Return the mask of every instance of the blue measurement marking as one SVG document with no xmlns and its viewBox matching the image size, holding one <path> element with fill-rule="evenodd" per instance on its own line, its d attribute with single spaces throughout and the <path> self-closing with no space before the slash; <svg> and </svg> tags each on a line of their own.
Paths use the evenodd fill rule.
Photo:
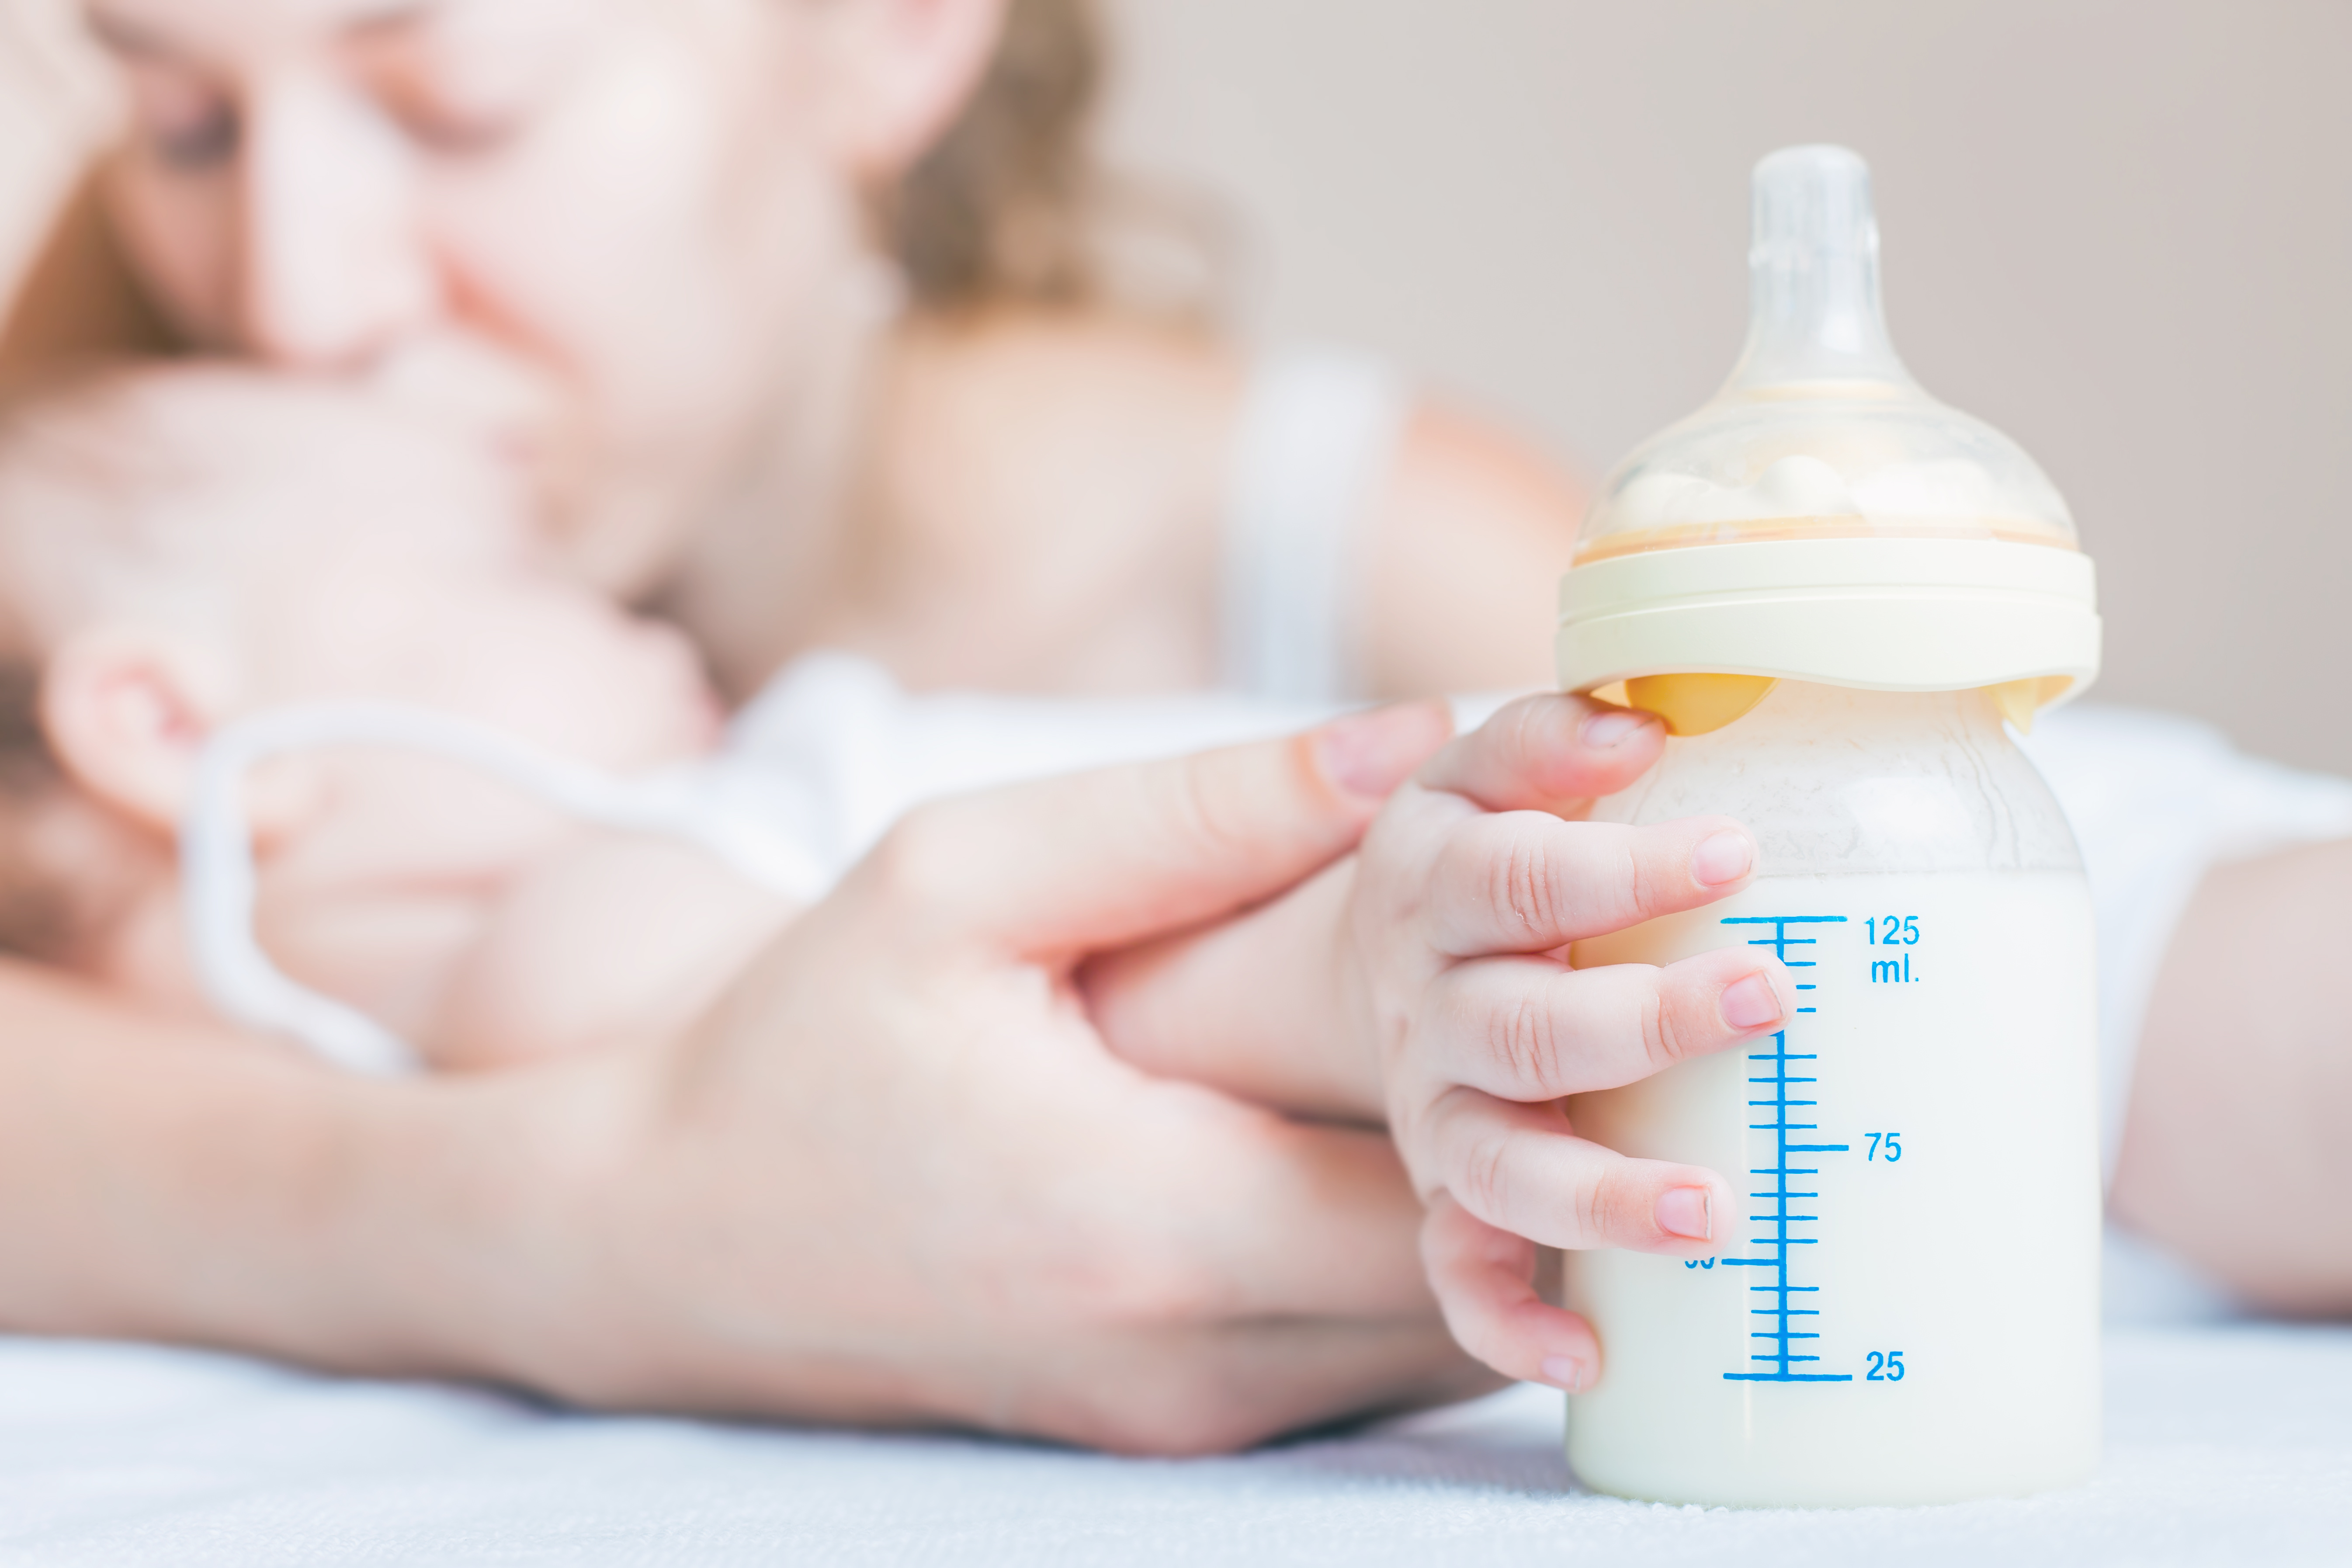
<svg viewBox="0 0 2352 1568">
<path fill-rule="evenodd" d="M 1790 1305 L 1790 1297 L 1819 1293 L 1820 1288 L 1794 1283 L 1791 1277 L 1792 1248 L 1818 1244 L 1818 1237 L 1790 1234 L 1790 1226 L 1819 1223 L 1819 1216 L 1791 1209 L 1791 1202 L 1816 1199 L 1819 1194 L 1792 1188 L 1790 1177 L 1819 1174 L 1819 1167 L 1794 1166 L 1791 1154 L 1849 1152 L 1847 1143 L 1791 1142 L 1791 1133 L 1818 1132 L 1818 1124 L 1791 1121 L 1790 1112 L 1817 1106 L 1815 1100 L 1790 1098 L 1790 1089 L 1818 1083 L 1818 1078 L 1790 1073 L 1790 1064 L 1817 1061 L 1816 1054 L 1790 1052 L 1786 1030 L 1773 1036 L 1773 1051 L 1748 1054 L 1750 1064 L 1770 1064 L 1770 1077 L 1749 1077 L 1750 1085 L 1770 1086 L 1770 1099 L 1750 1099 L 1749 1107 L 1769 1111 L 1772 1120 L 1748 1126 L 1775 1134 L 1775 1164 L 1748 1171 L 1772 1179 L 1769 1188 L 1747 1194 L 1771 1202 L 1772 1213 L 1748 1215 L 1749 1221 L 1772 1227 L 1772 1235 L 1749 1237 L 1751 1246 L 1769 1249 L 1769 1256 L 1720 1258 L 1722 1265 L 1772 1270 L 1772 1283 L 1749 1286 L 1750 1292 L 1773 1296 L 1773 1305 L 1750 1310 L 1750 1315 L 1768 1318 L 1771 1325 L 1749 1335 L 1770 1347 L 1748 1359 L 1768 1370 L 1724 1373 L 1726 1381 L 1801 1383 L 1853 1381 L 1852 1375 L 1795 1370 L 1801 1364 L 1819 1363 L 1822 1357 L 1795 1350 L 1795 1342 L 1820 1340 L 1821 1334 L 1792 1326 L 1792 1320 L 1821 1317 L 1818 1309 Z M 1729 917 L 1721 924 L 1771 927 L 1770 934 L 1748 940 L 1748 945 L 1773 947 L 1776 957 L 1792 970 L 1819 967 L 1815 960 L 1790 956 L 1790 949 L 1819 945 L 1816 938 L 1790 934 L 1790 928 L 1846 921 L 1838 916 Z M 1800 981 L 1796 989 L 1809 993 L 1818 986 Z M 1815 1007 L 1800 1006 L 1798 1014 L 1815 1014 Z"/>
</svg>

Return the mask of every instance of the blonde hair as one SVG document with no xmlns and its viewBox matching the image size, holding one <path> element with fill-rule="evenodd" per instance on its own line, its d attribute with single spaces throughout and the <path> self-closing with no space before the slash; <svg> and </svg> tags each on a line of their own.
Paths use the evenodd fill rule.
<svg viewBox="0 0 2352 1568">
<path fill-rule="evenodd" d="M 1092 0 L 1011 0 L 996 52 L 974 94 L 948 132 L 887 197 L 882 218 L 885 243 L 901 267 L 917 304 L 947 310 L 998 303 L 1076 303 L 1093 298 L 1100 285 L 1088 236 L 1096 175 L 1088 141 L 1104 68 L 1101 27 Z"/>
<path fill-rule="evenodd" d="M 1104 170 L 1093 153 L 1092 134 L 1110 54 L 1097 0 L 1010 0 L 996 52 L 971 99 L 947 133 L 878 204 L 882 246 L 900 268 L 916 307 L 947 314 L 1003 305 L 1060 307 L 1108 305 L 1197 325 L 1217 315 L 1225 280 L 1223 214 L 1192 193 Z"/>
</svg>

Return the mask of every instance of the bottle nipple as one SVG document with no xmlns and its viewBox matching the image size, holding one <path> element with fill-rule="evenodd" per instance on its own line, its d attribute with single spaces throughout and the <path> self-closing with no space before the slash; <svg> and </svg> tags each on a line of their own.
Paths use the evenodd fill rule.
<svg viewBox="0 0 2352 1568">
<path fill-rule="evenodd" d="M 1891 343 L 1884 317 L 1879 276 L 1879 238 L 1867 163 L 1847 148 L 1806 144 L 1781 150 L 1761 161 L 1753 174 L 1749 322 L 1747 342 L 1727 390 L 1748 390 L 1801 382 L 1862 381 L 1913 384 Z"/>
<path fill-rule="evenodd" d="M 1871 174 L 1862 157 L 1842 147 L 1807 144 L 1770 153 L 1753 171 L 1749 328 L 1729 380 L 1699 409 L 1642 443 L 1610 474 L 1585 521 L 1562 592 L 1556 650 L 1562 687 L 1660 712 L 1676 735 L 1706 734 L 1749 712 L 1780 679 L 1883 690 L 1992 689 L 2005 714 L 2022 726 L 2039 708 L 2080 690 L 2097 672 L 2099 638 L 2094 576 L 2063 500 L 2033 460 L 2001 432 L 1928 395 L 1895 352 L 1883 309 Z"/>
<path fill-rule="evenodd" d="M 1642 445 L 1612 474 L 1580 533 L 1576 563 L 1696 545 L 1843 538 L 1973 539 L 2076 549 L 2073 521 L 2051 482 L 2012 440 L 1927 395 L 1906 369 L 1890 340 L 1881 296 L 1878 230 L 1867 163 L 1844 147 L 1808 144 L 1775 152 L 1757 164 L 1751 184 L 1750 316 L 1744 347 L 1728 380 L 1706 405 Z"/>
</svg>

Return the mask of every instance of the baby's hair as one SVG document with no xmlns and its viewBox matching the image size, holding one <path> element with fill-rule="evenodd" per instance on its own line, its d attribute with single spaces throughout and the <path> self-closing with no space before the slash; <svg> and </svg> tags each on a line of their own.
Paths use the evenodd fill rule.
<svg viewBox="0 0 2352 1568">
<path fill-rule="evenodd" d="M 58 963 L 72 960 L 100 912 L 68 868 L 42 852 L 44 829 L 68 781 L 44 728 L 43 694 L 47 658 L 68 634 L 133 579 L 176 580 L 203 557 L 203 541 L 175 537 L 171 522 L 187 505 L 241 479 L 234 460 L 206 448 L 203 428 L 174 418 L 174 397 L 181 389 L 255 400 L 256 407 L 303 395 L 257 372 L 192 365 L 170 370 L 98 366 L 37 393 L 19 390 L 0 400 L 0 952 Z"/>
<path fill-rule="evenodd" d="M 1173 191 L 1108 175 L 1096 157 L 1091 139 L 1108 56 L 1098 0 L 1010 0 L 997 49 L 971 100 L 945 135 L 880 201 L 881 242 L 901 268 L 915 306 L 948 315 L 1011 305 L 1059 307 L 1107 303 L 1194 320 L 1216 303 L 1219 239 L 1212 216 Z"/>
<path fill-rule="evenodd" d="M 160 371 L 109 366 L 90 369 L 37 395 L 17 394 L 0 405 L 0 654 L 39 665 L 64 626 L 88 611 L 110 569 L 130 557 L 150 562 L 169 546 L 157 526 L 173 500 L 204 492 L 221 470 L 169 417 L 169 389 L 199 382 L 240 389 L 259 382 L 255 373 L 202 367 Z"/>
<path fill-rule="evenodd" d="M 53 476 L 40 471 L 55 454 L 42 449 L 55 415 L 101 394 L 110 372 L 91 371 L 41 398 L 17 390 L 0 404 L 0 953 L 50 963 L 65 962 L 79 944 L 79 904 L 57 869 L 37 848 L 41 818 L 64 784 L 64 773 L 46 736 L 41 704 L 47 650 L 29 614 L 19 546 L 42 524 L 37 516 Z"/>
<path fill-rule="evenodd" d="M 39 712 L 43 669 L 38 663 L 13 655 L 0 660 L 0 953 L 50 963 L 65 963 L 79 947 L 82 929 L 78 904 L 65 882 L 36 847 L 39 819 L 63 783 L 63 774 L 47 742 Z"/>
</svg>

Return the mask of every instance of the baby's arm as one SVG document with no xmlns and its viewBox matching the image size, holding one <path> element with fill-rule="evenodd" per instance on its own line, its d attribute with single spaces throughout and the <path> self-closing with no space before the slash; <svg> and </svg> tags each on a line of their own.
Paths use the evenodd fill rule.
<svg viewBox="0 0 2352 1568">
<path fill-rule="evenodd" d="M 1081 974 L 1089 1010 L 1106 1043 L 1120 1058 L 1155 1077 L 1192 1081 L 1297 1116 L 1378 1126 L 1385 1113 L 1377 1053 L 1370 1047 L 1348 931 L 1358 861 L 1349 855 L 1276 900 L 1214 926 L 1095 960 Z"/>
<path fill-rule="evenodd" d="M 452 980 L 435 1025 L 417 1045 L 436 1068 L 486 1068 L 676 1035 L 692 1022 L 797 910 L 793 905 L 745 880 L 699 847 L 649 837 L 597 833 L 549 858 L 515 880 Z"/>
</svg>

